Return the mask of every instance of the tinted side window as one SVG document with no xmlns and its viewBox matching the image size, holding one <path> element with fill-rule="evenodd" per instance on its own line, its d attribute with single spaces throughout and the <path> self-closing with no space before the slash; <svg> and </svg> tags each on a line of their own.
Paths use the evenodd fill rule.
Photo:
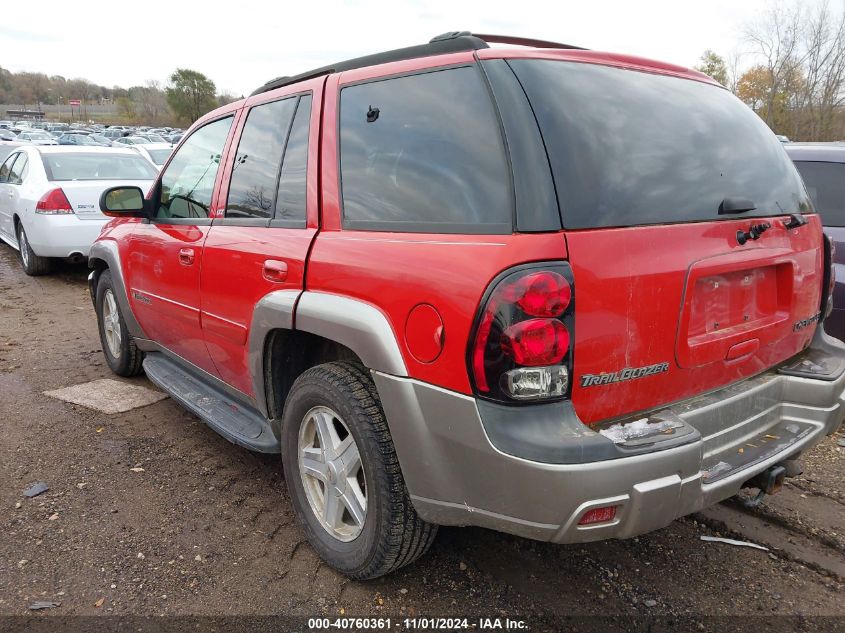
<svg viewBox="0 0 845 633">
<path fill-rule="evenodd" d="M 20 153 L 10 171 L 8 181 L 11 184 L 21 185 L 28 172 L 28 158 L 26 154 Z"/>
<path fill-rule="evenodd" d="M 806 187 L 816 209 L 821 215 L 824 226 L 845 227 L 845 164 L 824 162 L 796 161 L 795 164 L 802 176 Z"/>
<path fill-rule="evenodd" d="M 484 233 L 510 233 L 512 229 L 512 199 L 509 172 L 499 127 L 489 96 L 476 67 L 464 67 L 371 82 L 344 88 L 341 93 L 340 134 L 341 173 L 344 226 L 350 228 L 414 232 Z"/>
<path fill-rule="evenodd" d="M 203 218 L 208 217 L 214 185 L 222 154 L 233 119 L 231 116 L 207 124 L 194 132 L 180 148 L 162 175 L 160 195 L 156 212 L 156 218 Z"/>
<path fill-rule="evenodd" d="M 294 97 L 253 107 L 249 112 L 239 143 L 231 178 L 226 213 L 227 218 L 268 218 L 272 216 L 275 193 L 284 147 L 297 99 Z"/>
<path fill-rule="evenodd" d="M 306 216 L 307 162 L 308 154 L 308 141 L 311 107 L 311 96 L 302 96 L 299 101 L 285 150 L 283 163 L 277 192 L 275 208 L 275 218 L 285 220 L 300 220 L 304 223 Z"/>
</svg>

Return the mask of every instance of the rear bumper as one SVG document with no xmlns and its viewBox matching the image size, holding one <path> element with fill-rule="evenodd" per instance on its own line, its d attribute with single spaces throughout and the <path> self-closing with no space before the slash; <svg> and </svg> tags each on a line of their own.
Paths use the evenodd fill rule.
<svg viewBox="0 0 845 633">
<path fill-rule="evenodd" d="M 630 537 L 663 527 L 675 519 L 735 495 L 745 482 L 771 466 L 792 459 L 837 428 L 845 415 L 845 346 L 819 331 L 810 348 L 783 366 L 714 393 L 682 402 L 652 414 L 658 417 L 670 416 L 684 426 L 667 440 L 607 446 L 608 439 L 581 424 L 573 425 L 564 405 L 557 405 L 556 423 L 546 418 L 540 426 L 523 416 L 534 407 L 513 409 L 509 420 L 490 413 L 489 408 L 473 398 L 412 380 L 374 373 L 408 489 L 418 513 L 429 522 L 451 525 L 477 525 L 544 541 L 563 543 Z M 590 508 L 617 505 L 614 521 L 579 527 L 578 521 Z M 813 377 L 791 370 L 797 361 L 809 359 L 828 370 Z M 504 423 L 520 431 L 507 435 L 499 426 Z"/>
<path fill-rule="evenodd" d="M 103 226 L 108 222 L 110 218 L 102 218 L 81 220 L 74 213 L 65 215 L 34 215 L 25 225 L 28 240 L 36 255 L 44 257 L 54 257 L 63 258 L 78 254 L 87 257 L 92 245 L 99 235 Z"/>
</svg>

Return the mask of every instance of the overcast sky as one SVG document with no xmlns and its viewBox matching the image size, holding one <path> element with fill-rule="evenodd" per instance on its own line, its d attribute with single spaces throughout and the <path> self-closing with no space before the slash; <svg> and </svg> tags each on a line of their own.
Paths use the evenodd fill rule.
<svg viewBox="0 0 845 633">
<path fill-rule="evenodd" d="M 299 72 L 351 57 L 424 42 L 444 31 L 460 30 L 524 36 L 570 43 L 593 49 L 635 54 L 687 66 L 694 65 L 706 47 L 726 55 L 737 47 L 742 24 L 763 9 L 766 0 L 711 0 L 705 3 L 680 0 L 549 1 L 461 0 L 314 0 L 303 2 L 276 2 L 248 0 L 229 2 L 169 1 L 121 2 L 97 0 L 49 0 L 38 4 L 37 16 L 26 10 L 27 19 L 0 19 L 0 66 L 15 71 L 35 71 L 87 79 L 101 85 L 130 87 L 152 79 L 164 82 L 177 66 L 203 71 L 215 82 L 219 90 L 246 95 L 270 78 Z"/>
</svg>

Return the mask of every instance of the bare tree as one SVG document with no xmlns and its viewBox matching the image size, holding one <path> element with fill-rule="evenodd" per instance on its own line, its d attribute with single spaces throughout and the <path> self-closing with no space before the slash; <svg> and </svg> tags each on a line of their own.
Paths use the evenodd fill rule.
<svg viewBox="0 0 845 633">
<path fill-rule="evenodd" d="M 746 25 L 744 35 L 754 55 L 760 59 L 760 63 L 768 71 L 770 85 L 760 114 L 769 126 L 773 128 L 778 96 L 783 94 L 786 84 L 793 82 L 805 60 L 806 52 L 802 46 L 804 30 L 804 10 L 801 4 L 788 5 L 782 0 L 777 0 L 767 6 L 762 15 L 756 20 Z"/>
<path fill-rule="evenodd" d="M 802 135 L 811 140 L 830 138 L 833 133 L 835 114 L 843 104 L 843 84 L 845 84 L 845 11 L 836 16 L 831 12 L 829 3 L 825 0 L 812 12 L 808 13 L 804 31 L 804 40 L 803 89 L 799 96 L 798 108 L 803 114 Z"/>
<path fill-rule="evenodd" d="M 130 94 L 136 105 L 138 113 L 142 115 L 143 119 L 149 123 L 154 124 L 158 123 L 162 115 L 167 113 L 168 109 L 165 95 L 160 82 L 153 80 L 148 80 L 143 87 L 137 87 L 130 89 Z"/>
</svg>

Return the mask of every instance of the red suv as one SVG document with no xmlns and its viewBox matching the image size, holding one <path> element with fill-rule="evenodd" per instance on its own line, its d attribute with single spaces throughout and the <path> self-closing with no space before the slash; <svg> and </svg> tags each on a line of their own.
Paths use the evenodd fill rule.
<svg viewBox="0 0 845 633">
<path fill-rule="evenodd" d="M 768 493 L 799 469 L 799 454 L 841 424 L 845 380 L 845 348 L 817 326 L 830 307 L 831 253 L 800 178 L 776 138 L 755 114 L 707 76 L 677 66 L 550 43 L 461 33 L 444 34 L 423 45 L 365 57 L 270 82 L 246 99 L 206 114 L 188 132 L 149 193 L 126 186 L 104 192 L 100 207 L 114 217 L 92 249 L 90 285 L 107 362 L 122 377 L 141 372 L 232 442 L 257 451 L 280 454 L 295 510 L 312 545 L 328 563 L 354 578 L 371 578 L 394 570 L 426 552 L 439 525 L 478 525 L 558 544 L 628 537 L 652 530 L 753 485 Z M 505 40 L 523 48 L 490 48 L 486 42 Z"/>
</svg>

